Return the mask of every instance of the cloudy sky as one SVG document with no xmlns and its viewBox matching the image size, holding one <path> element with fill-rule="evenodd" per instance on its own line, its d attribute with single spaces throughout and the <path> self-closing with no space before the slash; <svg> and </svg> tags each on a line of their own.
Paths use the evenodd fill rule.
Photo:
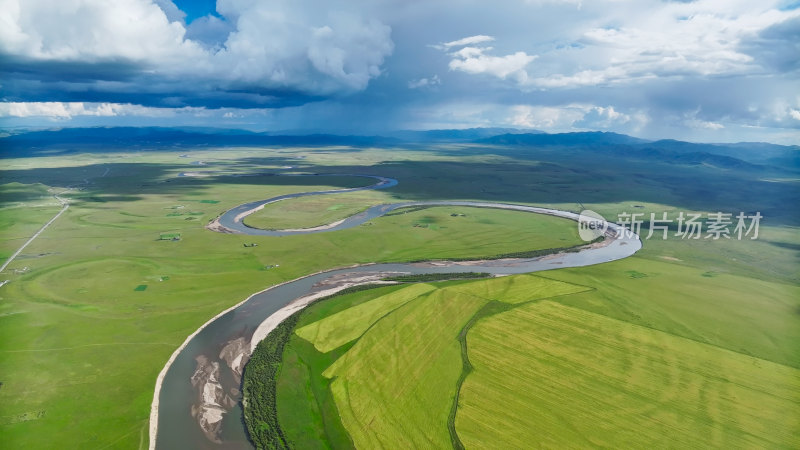
<svg viewBox="0 0 800 450">
<path fill-rule="evenodd" d="M 698 141 L 761 141 L 800 144 L 800 0 L 493 0 L 102 0 L 0 0 L 0 126 L 187 125 L 253 129 L 261 131 L 298 130 L 368 134 L 397 129 L 488 127 L 530 128 L 551 132 L 592 130 L 615 131 L 646 138 L 673 138 Z"/>
</svg>

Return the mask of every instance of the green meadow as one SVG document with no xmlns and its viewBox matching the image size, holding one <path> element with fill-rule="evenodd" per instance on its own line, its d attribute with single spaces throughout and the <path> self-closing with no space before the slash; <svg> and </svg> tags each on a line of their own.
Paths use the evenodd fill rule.
<svg viewBox="0 0 800 450">
<path fill-rule="evenodd" d="M 528 250 L 570 246 L 580 242 L 573 222 L 509 211 L 448 207 L 400 211 L 351 230 L 280 238 L 224 235 L 203 228 L 217 215 L 240 203 L 289 193 L 367 185 L 371 180 L 341 177 L 280 177 L 280 172 L 358 173 L 396 177 L 401 183 L 393 189 L 288 200 L 268 206 L 251 219 L 271 228 L 306 227 L 332 222 L 377 203 L 437 199 L 502 201 L 579 211 L 587 207 L 612 218 L 620 212 L 759 211 L 764 215 L 759 240 L 649 240 L 635 257 L 604 265 L 493 280 L 429 283 L 437 289 L 411 298 L 394 296 L 411 287 L 393 286 L 349 294 L 316 304 L 303 313 L 286 347 L 278 381 L 278 413 L 282 427 L 299 449 L 385 444 L 396 438 L 411 445 L 450 446 L 481 446 L 477 409 L 494 410 L 479 393 L 504 389 L 481 375 L 509 364 L 585 389 L 585 396 L 570 396 L 567 389 L 550 391 L 553 415 L 591 409 L 594 391 L 613 396 L 617 414 L 582 417 L 610 421 L 607 428 L 581 431 L 572 446 L 617 445 L 638 427 L 642 446 L 655 440 L 654 421 L 680 428 L 675 437 L 704 432 L 708 445 L 798 447 L 798 370 L 800 223 L 788 184 L 768 181 L 781 174 L 613 159 L 587 153 L 577 159 L 555 151 L 444 145 L 424 149 L 320 148 L 235 148 L 171 151 L 120 151 L 4 159 L 0 195 L 0 256 L 8 256 L 61 209 L 52 194 L 64 191 L 72 206 L 0 274 L 0 332 L 0 440 L 10 448 L 51 448 L 54 441 L 68 448 L 146 448 L 150 404 L 156 376 L 176 347 L 209 318 L 263 288 L 321 270 L 359 263 L 481 257 Z M 506 358 L 490 358 L 504 324 L 518 326 L 518 348 Z M 567 363 L 588 353 L 602 355 L 603 378 L 590 379 Z M 567 423 L 555 424 L 539 436 L 566 439 Z M 537 359 L 530 350 L 558 347 L 553 360 Z M 640 420 L 611 430 L 612 423 L 640 412 Z M 664 388 L 633 392 L 627 386 L 664 384 Z M 358 424 L 366 417 L 389 439 Z M 641 351 L 622 351 L 627 342 L 642 342 Z M 752 408 L 765 409 L 758 419 L 748 414 Z M 377 374 L 364 361 L 370 360 L 382 370 Z M 394 426 L 408 415 L 407 429 Z M 509 414 L 529 414 L 524 407 Z"/>
<path fill-rule="evenodd" d="M 564 220 L 527 214 L 492 215 L 483 209 L 457 208 L 464 217 L 452 217 L 453 208 L 437 208 L 377 219 L 370 226 L 334 233 L 282 238 L 236 236 L 210 232 L 203 227 L 217 215 L 242 202 L 294 192 L 359 186 L 371 183 L 359 178 L 213 175 L 214 170 L 262 172 L 274 168 L 277 152 L 246 150 L 239 152 L 204 152 L 194 156 L 207 162 L 201 169 L 174 153 L 95 154 L 6 160 L 0 220 L 4 220 L 1 249 L 9 255 L 60 209 L 57 201 L 46 195 L 49 188 L 57 192 L 75 186 L 63 196 L 70 200 L 71 207 L 21 254 L 1 275 L 11 281 L 0 288 L 0 436 L 16 448 L 48 448 L 55 436 L 78 447 L 143 448 L 147 442 L 147 426 L 155 378 L 176 346 L 209 318 L 258 290 L 323 269 L 375 261 L 400 261 L 450 257 L 471 258 L 520 250 L 518 229 L 525 229 L 525 250 L 577 244 L 577 232 Z M 180 172 L 203 170 L 211 174 L 203 177 L 179 177 Z M 181 235 L 178 241 L 160 239 L 164 235 Z M 313 151 L 299 150 L 298 154 L 313 156 Z"/>
</svg>

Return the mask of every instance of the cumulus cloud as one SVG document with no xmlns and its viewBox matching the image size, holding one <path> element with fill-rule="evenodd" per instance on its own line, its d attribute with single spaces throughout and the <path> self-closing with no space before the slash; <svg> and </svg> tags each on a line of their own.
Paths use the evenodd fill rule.
<svg viewBox="0 0 800 450">
<path fill-rule="evenodd" d="M 613 106 L 601 106 L 579 103 L 572 103 L 563 105 L 514 105 L 509 110 L 507 122 L 514 126 L 525 128 L 531 128 L 549 131 L 557 131 L 609 129 L 624 129 L 629 132 L 634 132 L 638 130 L 649 121 L 647 114 L 642 111 L 620 112 Z"/>
<path fill-rule="evenodd" d="M 796 96 L 793 100 L 788 95 L 786 97 L 774 100 L 772 104 L 764 108 L 760 117 L 759 125 L 774 126 L 783 126 L 793 128 L 800 128 L 800 101 L 800 96 Z"/>
<path fill-rule="evenodd" d="M 47 117 L 55 119 L 68 119 L 74 116 L 86 115 L 97 116 L 112 116 L 116 115 L 114 109 L 111 105 L 106 103 L 92 106 L 79 102 L 66 103 L 62 102 L 5 102 L 0 104 L 0 117 Z"/>
<path fill-rule="evenodd" d="M 83 77 L 81 89 L 113 97 L 114 91 L 132 91 L 146 83 L 148 89 L 154 90 L 161 84 L 171 95 L 176 89 L 175 84 L 191 85 L 197 90 L 233 91 L 231 101 L 241 104 L 246 100 L 235 94 L 242 92 L 267 93 L 275 97 L 299 94 L 309 96 L 325 96 L 363 90 L 370 80 L 380 75 L 384 59 L 393 52 L 390 27 L 374 18 L 362 16 L 356 4 L 333 11 L 307 1 L 279 1 L 266 3 L 249 0 L 219 0 L 217 7 L 224 20 L 210 16 L 194 21 L 188 34 L 182 19 L 167 0 L 116 0 L 0 0 L 0 55 L 22 70 L 6 73 L 9 78 L 19 77 L 21 71 L 28 80 L 38 69 L 41 80 L 47 82 L 59 66 L 69 63 L 73 75 Z M 97 65 L 118 65 L 135 82 L 100 86 L 92 83 Z M 38 86 L 45 90 L 56 86 Z M 158 82 L 141 83 L 141 79 Z M 223 37 L 225 42 L 213 44 Z"/>
<path fill-rule="evenodd" d="M 95 62 L 120 59 L 157 65 L 174 67 L 202 56 L 201 48 L 193 42 L 184 40 L 185 29 L 179 22 L 170 22 L 162 9 L 150 0 L 122 0 L 111 2 L 104 0 L 3 0 L 0 4 L 0 50 L 4 55 L 43 60 Z"/>
<path fill-rule="evenodd" d="M 510 114 L 509 121 L 512 126 L 523 128 L 529 128 L 545 130 L 569 130 L 575 122 L 583 118 L 585 113 L 579 108 L 569 107 L 561 107 L 534 105 L 515 105 L 510 108 Z"/>
<path fill-rule="evenodd" d="M 525 69 L 528 64 L 538 57 L 534 55 L 529 55 L 522 51 L 503 56 L 497 56 L 486 54 L 494 49 L 487 46 L 478 47 L 473 45 L 485 42 L 493 41 L 495 37 L 483 35 L 476 35 L 438 45 L 431 46 L 437 49 L 447 51 L 455 47 L 461 47 L 460 49 L 449 53 L 450 58 L 449 67 L 451 71 L 460 71 L 472 74 L 488 74 L 501 79 L 512 78 L 521 84 L 527 81 L 528 75 Z"/>
<path fill-rule="evenodd" d="M 696 2 L 668 3 L 636 18 L 641 21 L 627 23 L 621 27 L 607 26 L 585 30 L 578 42 L 596 54 L 604 55 L 595 68 L 582 70 L 572 74 L 549 74 L 549 76 L 531 78 L 530 85 L 537 87 L 559 87 L 590 86 L 655 78 L 698 76 L 709 76 L 760 73 L 763 69 L 754 56 L 743 50 L 742 43 L 769 29 L 763 39 L 775 45 L 771 40 L 776 35 L 791 37 L 780 25 L 799 16 L 800 11 L 781 11 L 766 4 L 760 8 L 746 2 L 727 2 L 723 8 L 717 0 L 700 0 Z M 785 63 L 789 48 L 784 49 L 774 58 Z M 780 42 L 791 42 L 790 38 Z"/>
<path fill-rule="evenodd" d="M 574 127 L 584 129 L 601 129 L 605 130 L 614 129 L 618 129 L 629 124 L 633 124 L 633 130 L 638 130 L 649 121 L 647 115 L 640 111 L 625 113 L 619 111 L 613 106 L 589 106 L 581 120 L 573 124 Z"/>
<path fill-rule="evenodd" d="M 638 109 L 621 109 L 613 105 L 602 106 L 589 103 L 539 104 L 518 104 L 486 103 L 461 101 L 446 104 L 425 113 L 422 118 L 425 122 L 421 124 L 421 128 L 465 128 L 487 126 L 498 126 L 540 130 L 547 132 L 568 132 L 603 129 L 631 133 L 636 133 L 649 123 L 649 117 L 646 111 Z"/>
<path fill-rule="evenodd" d="M 33 117 L 41 117 L 59 120 L 64 120 L 80 116 L 108 117 L 123 116 L 171 117 L 179 113 L 203 114 L 205 108 L 190 107 L 180 108 L 157 108 L 131 104 L 76 102 L 0 102 L 0 117 L 14 117 L 18 118 Z"/>
<path fill-rule="evenodd" d="M 451 54 L 453 58 L 449 64 L 449 69 L 454 70 L 461 71 L 472 74 L 488 74 L 502 79 L 511 78 L 515 79 L 518 83 L 525 83 L 528 77 L 528 73 L 525 69 L 528 64 L 538 57 L 535 55 L 530 55 L 521 51 L 511 54 L 503 56 L 491 56 L 484 53 L 493 49 L 491 48 L 464 47 L 460 50 Z"/>
<path fill-rule="evenodd" d="M 657 78 L 676 78 L 692 76 L 724 76 L 762 73 L 767 66 L 785 71 L 798 69 L 798 37 L 800 33 L 800 10 L 778 9 L 768 3 L 760 7 L 744 1 L 727 2 L 723 5 L 717 0 L 699 0 L 695 2 L 667 2 L 650 6 L 645 10 L 632 10 L 631 18 L 611 14 L 606 24 L 582 30 L 572 44 L 551 50 L 547 58 L 558 63 L 549 72 L 544 64 L 534 70 L 525 70 L 526 66 L 539 56 L 520 52 L 502 57 L 487 55 L 491 47 L 469 46 L 451 54 L 450 68 L 476 74 L 489 73 L 505 79 L 510 72 L 517 75 L 509 78 L 521 89 L 539 89 L 570 88 L 625 83 Z M 444 51 L 452 44 L 472 44 L 473 37 L 436 46 Z"/>
<path fill-rule="evenodd" d="M 385 56 L 391 54 L 393 46 L 390 36 L 391 29 L 375 19 L 362 19 L 351 15 L 335 14 L 329 19 L 333 27 L 327 25 L 314 29 L 308 48 L 307 55 L 313 66 L 318 71 L 354 90 L 363 90 L 371 78 L 377 77 L 381 72 L 380 68 Z"/>
</svg>

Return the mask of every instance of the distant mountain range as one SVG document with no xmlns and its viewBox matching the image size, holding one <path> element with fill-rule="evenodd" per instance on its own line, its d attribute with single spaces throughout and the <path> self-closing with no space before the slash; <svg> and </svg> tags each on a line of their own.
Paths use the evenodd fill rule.
<svg viewBox="0 0 800 450">
<path fill-rule="evenodd" d="M 673 140 L 650 141 L 612 132 L 580 132 L 557 134 L 506 134 L 489 137 L 478 141 L 486 144 L 534 148 L 560 148 L 566 151 L 573 150 L 592 150 L 622 157 L 646 159 L 658 159 L 664 162 L 672 162 L 678 164 L 706 164 L 724 168 L 744 168 L 756 165 L 769 165 L 781 168 L 800 168 L 800 146 L 788 146 L 765 143 L 747 143 L 719 144 L 695 143 Z"/>
<path fill-rule="evenodd" d="M 516 136 L 523 134 L 538 135 L 542 135 L 546 133 L 535 130 L 523 130 L 508 128 L 471 128 L 467 129 L 450 129 L 418 131 L 410 130 L 403 130 L 385 134 L 387 136 L 411 142 L 471 142 L 503 135 Z"/>
<path fill-rule="evenodd" d="M 722 168 L 743 169 L 764 166 L 793 170 L 800 169 L 800 146 L 787 146 L 765 143 L 708 144 L 669 140 L 650 141 L 612 132 L 583 132 L 550 134 L 538 131 L 497 128 L 483 128 L 416 131 L 407 130 L 388 133 L 378 136 L 362 136 L 323 134 L 304 135 L 259 133 L 241 130 L 204 128 L 116 127 L 70 128 L 45 130 L 9 132 L 5 137 L 0 137 L 0 157 L 32 156 L 46 150 L 47 154 L 104 150 L 192 148 L 204 146 L 213 147 L 292 145 L 323 146 L 333 145 L 352 146 L 401 146 L 431 143 L 469 143 L 511 149 L 534 150 L 538 148 L 566 152 L 592 151 L 605 153 L 610 156 L 640 159 L 653 159 L 678 164 L 706 164 Z"/>
<path fill-rule="evenodd" d="M 557 134 L 537 133 L 499 134 L 480 141 L 491 144 L 506 145 L 545 146 L 597 146 L 620 145 L 633 145 L 647 143 L 648 141 L 621 134 L 610 132 L 576 132 L 574 133 L 563 133 Z"/>
<path fill-rule="evenodd" d="M 93 128 L 69 128 L 13 132 L 0 140 L 0 148 L 22 150 L 27 148 L 54 147 L 60 146 L 66 148 L 73 144 L 89 145 L 94 144 L 106 145 L 143 146 L 165 145 L 192 146 L 202 145 L 215 146 L 262 145 L 392 145 L 405 143 L 446 142 L 472 142 L 500 135 L 513 135 L 517 133 L 543 133 L 538 131 L 522 130 L 504 128 L 485 128 L 430 130 L 421 131 L 405 130 L 387 133 L 379 136 L 339 135 L 322 133 L 300 134 L 291 131 L 275 133 L 260 133 L 243 130 L 194 127 L 178 127 L 174 128 L 154 127 L 97 127 Z"/>
<path fill-rule="evenodd" d="M 239 130 L 204 128 L 121 127 L 98 127 L 96 128 L 69 128 L 20 132 L 0 139 L 0 148 L 4 154 L 9 150 L 20 152 L 44 148 L 72 150 L 79 146 L 82 148 L 100 146 L 112 150 L 129 147 L 138 148 L 157 148 L 213 146 L 272 145 L 350 145 L 358 146 L 401 141 L 392 138 L 363 136 L 344 136 L 324 134 L 300 135 L 275 135 Z"/>
</svg>

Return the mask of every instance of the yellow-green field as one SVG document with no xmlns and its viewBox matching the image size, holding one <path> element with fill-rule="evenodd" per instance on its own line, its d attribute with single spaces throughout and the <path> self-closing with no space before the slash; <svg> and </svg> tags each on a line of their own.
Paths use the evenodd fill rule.
<svg viewBox="0 0 800 450">
<path fill-rule="evenodd" d="M 350 308 L 303 327 L 296 330 L 297 335 L 314 344 L 315 348 L 321 352 L 326 353 L 358 338 L 375 322 L 395 309 L 416 298 L 436 288 L 428 284 L 416 284 L 397 292 L 378 297 L 368 302 Z"/>
<path fill-rule="evenodd" d="M 590 290 L 593 288 L 573 283 L 558 281 L 536 275 L 518 275 L 514 276 L 470 282 L 466 284 L 447 288 L 446 292 L 455 291 L 477 296 L 488 300 L 514 304 L 548 298 L 553 298 Z"/>
<path fill-rule="evenodd" d="M 648 448 L 665 446 L 680 448 L 796 448 L 800 441 L 797 434 L 800 418 L 800 370 L 556 303 L 547 301 L 527 305 L 481 320 L 468 334 L 469 357 L 474 369 L 462 386 L 455 425 L 465 448 L 597 447 L 612 448 Z"/>
<path fill-rule="evenodd" d="M 375 324 L 350 350 L 322 374 L 329 378 L 335 378 L 330 387 L 342 421 L 357 448 L 447 448 L 450 443 L 447 427 L 447 419 L 461 369 L 460 347 L 457 338 L 459 332 L 472 315 L 487 302 L 482 298 L 457 292 L 436 291 L 421 297 L 401 307 Z"/>
<path fill-rule="evenodd" d="M 559 298 L 561 303 L 620 320 L 777 363 L 800 369 L 800 322 L 798 315 L 800 308 L 800 287 L 783 283 L 709 271 L 705 268 L 686 267 L 671 262 L 646 259 L 637 255 L 633 257 L 611 263 L 576 269 L 568 269 L 548 272 L 547 277 L 568 282 L 579 282 L 594 287 L 594 291 Z"/>
</svg>

